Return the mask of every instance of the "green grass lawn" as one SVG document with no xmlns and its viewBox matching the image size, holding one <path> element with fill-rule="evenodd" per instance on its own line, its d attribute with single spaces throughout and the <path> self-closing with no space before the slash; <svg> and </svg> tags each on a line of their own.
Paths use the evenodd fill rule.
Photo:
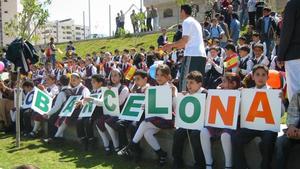
<svg viewBox="0 0 300 169">
<path fill-rule="evenodd" d="M 140 47 L 144 47 L 147 51 L 150 45 L 155 45 L 153 46 L 157 47 L 157 39 L 159 35 L 157 32 L 156 34 L 140 35 L 136 35 L 132 37 L 124 38 L 102 39 L 90 40 L 86 41 L 74 42 L 74 45 L 76 49 L 76 51 L 79 55 L 84 57 L 87 53 L 97 52 L 104 51 L 108 51 L 112 52 L 116 49 L 122 50 L 126 48 L 128 49 L 132 48 L 136 48 L 139 50 Z M 60 49 L 60 50 L 64 52 L 67 45 L 67 43 L 63 43 L 65 44 L 60 44 L 56 46 Z M 170 32 L 168 33 L 169 41 L 170 41 L 174 40 L 173 39 L 174 32 Z M 64 54 L 58 54 L 58 59 L 62 58 Z"/>
<path fill-rule="evenodd" d="M 0 133 L 0 169 L 9 169 L 21 164 L 32 164 L 38 166 L 42 169 L 65 169 L 82 168 L 105 169 L 161 169 L 163 168 L 158 167 L 156 161 L 142 161 L 138 164 L 132 161 L 121 158 L 114 155 L 109 156 L 105 156 L 102 149 L 97 149 L 91 152 L 84 152 L 80 147 L 78 143 L 67 143 L 59 145 L 44 145 L 41 141 L 37 140 L 22 140 L 20 149 L 15 148 L 14 136 L 9 135 L 5 135 L 2 133 Z"/>
</svg>

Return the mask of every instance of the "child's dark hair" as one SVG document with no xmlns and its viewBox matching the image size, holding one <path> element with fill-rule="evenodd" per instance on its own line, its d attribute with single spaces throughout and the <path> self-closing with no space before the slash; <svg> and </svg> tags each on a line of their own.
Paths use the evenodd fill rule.
<svg viewBox="0 0 300 169">
<path fill-rule="evenodd" d="M 142 70 L 137 70 L 134 75 L 135 76 L 141 76 L 144 80 L 144 78 L 148 78 L 148 75 L 146 71 Z"/>
<path fill-rule="evenodd" d="M 240 47 L 239 50 L 246 51 L 248 53 L 250 53 L 250 48 L 246 45 L 244 45 Z"/>
<path fill-rule="evenodd" d="M 155 48 L 152 44 L 149 48 L 149 49 L 154 50 L 155 50 Z"/>
<path fill-rule="evenodd" d="M 202 76 L 201 72 L 197 71 L 193 71 L 189 73 L 186 77 L 186 79 L 190 80 L 194 80 L 198 83 L 202 83 L 203 81 L 203 74 Z"/>
<path fill-rule="evenodd" d="M 34 88 L 34 84 L 33 81 L 29 80 L 27 80 L 23 82 L 22 87 L 30 87 Z"/>
<path fill-rule="evenodd" d="M 262 64 L 258 64 L 254 66 L 252 70 L 253 75 L 258 69 L 263 69 L 268 75 L 269 71 L 268 67 Z"/>
<path fill-rule="evenodd" d="M 93 78 L 96 82 L 100 83 L 105 84 L 105 77 L 103 75 L 99 74 L 96 74 L 92 76 L 92 80 Z"/>
<path fill-rule="evenodd" d="M 68 76 L 64 75 L 62 75 L 59 80 L 59 83 L 63 86 L 68 86 L 70 82 L 70 78 Z"/>
<path fill-rule="evenodd" d="M 230 72 L 226 72 L 223 77 L 223 78 L 227 79 L 230 83 L 234 83 L 235 81 L 236 85 L 236 89 L 240 88 L 241 86 L 241 80 L 239 75 L 235 73 Z"/>
<path fill-rule="evenodd" d="M 129 54 L 129 50 L 128 49 L 124 49 L 123 52 L 124 53 Z"/>
<path fill-rule="evenodd" d="M 230 50 L 234 52 L 236 52 L 236 48 L 234 44 L 230 43 L 226 45 L 225 49 Z"/>
<path fill-rule="evenodd" d="M 39 169 L 39 167 L 31 165 L 23 165 L 15 167 L 15 169 Z"/>
<path fill-rule="evenodd" d="M 164 64 L 160 64 L 162 65 L 158 65 L 157 69 L 156 67 L 156 72 L 160 71 L 164 76 L 170 76 L 171 75 L 171 71 L 168 65 Z"/>
<path fill-rule="evenodd" d="M 257 32 L 253 32 L 252 36 L 259 37 L 260 39 L 260 34 Z"/>
</svg>

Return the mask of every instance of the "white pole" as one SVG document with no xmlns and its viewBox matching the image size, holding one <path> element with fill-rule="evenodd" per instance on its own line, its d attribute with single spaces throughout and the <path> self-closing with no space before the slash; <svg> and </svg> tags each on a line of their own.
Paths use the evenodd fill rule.
<svg viewBox="0 0 300 169">
<path fill-rule="evenodd" d="M 91 34 L 91 28 L 92 30 L 91 23 L 91 5 L 90 0 L 88 2 L 89 18 L 89 34 Z"/>
<path fill-rule="evenodd" d="M 85 41 L 86 37 L 86 30 L 85 26 L 86 28 L 85 21 L 85 11 L 83 11 L 83 24 L 84 36 L 83 40 L 84 39 Z"/>
<path fill-rule="evenodd" d="M 21 83 L 20 78 L 20 68 L 17 68 L 17 84 L 16 88 L 17 86 L 16 101 L 16 147 L 19 148 L 20 148 L 20 133 L 21 135 L 20 130 L 20 106 L 21 106 L 19 102 L 20 99 L 19 99 L 21 96 L 21 92 L 20 88 L 21 84 L 19 83 Z"/>
<path fill-rule="evenodd" d="M 111 5 L 109 3 L 109 36 L 111 37 L 112 36 L 111 31 Z"/>
</svg>

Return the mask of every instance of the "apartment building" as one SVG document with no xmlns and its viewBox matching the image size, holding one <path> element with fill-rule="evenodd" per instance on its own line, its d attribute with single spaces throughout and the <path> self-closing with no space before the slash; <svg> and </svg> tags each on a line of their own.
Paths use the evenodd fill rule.
<svg viewBox="0 0 300 169">
<path fill-rule="evenodd" d="M 9 37 L 7 33 L 6 35 L 4 28 L 5 30 L 5 24 L 6 24 L 17 14 L 18 10 L 18 8 L 19 4 L 17 0 L 0 0 L 0 47 L 5 46 L 8 44 L 10 44 L 13 39 L 14 41 L 14 38 L 13 37 Z"/>
</svg>

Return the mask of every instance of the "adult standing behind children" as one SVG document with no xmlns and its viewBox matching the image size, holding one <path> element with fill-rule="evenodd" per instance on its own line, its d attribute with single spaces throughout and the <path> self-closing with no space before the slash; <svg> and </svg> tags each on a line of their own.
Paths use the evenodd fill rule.
<svg viewBox="0 0 300 169">
<path fill-rule="evenodd" d="M 285 61 L 285 66 L 287 74 L 287 84 L 288 96 L 290 102 L 292 98 L 292 97 L 296 92 L 300 90 L 300 80 L 299 76 L 300 68 L 300 32 L 297 30 L 300 30 L 300 1 L 298 0 L 290 0 L 287 4 L 286 8 L 285 9 L 285 14 L 283 22 L 283 26 L 281 32 L 279 53 L 278 56 L 278 61 Z"/>
<path fill-rule="evenodd" d="M 183 27 L 182 39 L 178 41 L 171 44 L 166 44 L 163 48 L 163 50 L 167 50 L 169 51 L 173 48 L 178 48 L 180 49 L 185 48 L 184 55 L 184 59 L 180 73 L 179 87 L 179 91 L 185 90 L 186 83 L 186 79 L 185 78 L 188 73 L 192 71 L 196 70 L 200 71 L 203 76 L 205 74 L 206 56 L 202 32 L 202 28 L 199 22 L 192 17 L 191 18 L 192 9 L 190 5 L 182 5 L 181 7 L 181 11 L 180 16 L 182 20 L 184 20 L 182 25 Z"/>
</svg>

